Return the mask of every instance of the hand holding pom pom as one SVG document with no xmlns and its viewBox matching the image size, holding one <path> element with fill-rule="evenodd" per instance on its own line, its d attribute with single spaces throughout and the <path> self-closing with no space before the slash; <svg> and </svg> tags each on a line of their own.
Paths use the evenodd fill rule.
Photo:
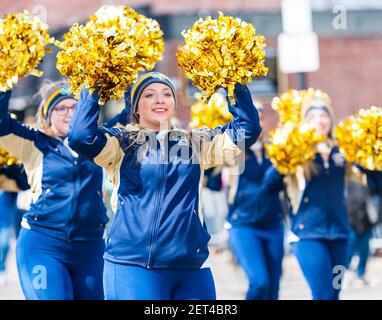
<svg viewBox="0 0 382 320">
<path fill-rule="evenodd" d="M 282 175 L 290 175 L 295 174 L 298 167 L 313 159 L 317 151 L 315 145 L 323 141 L 327 138 L 316 133 L 314 128 L 306 124 L 299 124 L 288 121 L 281 127 L 269 133 L 273 141 L 269 144 L 265 144 L 268 156 L 275 167 Z"/>
<path fill-rule="evenodd" d="M 268 69 L 264 66 L 265 54 L 265 39 L 262 35 L 257 35 L 254 27 L 238 18 L 235 18 L 219 13 L 218 19 L 213 19 L 208 16 L 205 20 L 200 19 L 187 31 L 183 31 L 182 35 L 185 39 L 185 45 L 178 48 L 177 57 L 179 67 L 185 72 L 186 76 L 192 80 L 194 85 L 204 92 L 205 97 L 209 97 L 221 87 L 227 88 L 229 97 L 233 106 L 235 103 L 234 98 L 234 89 L 235 83 L 240 83 L 251 82 L 253 77 L 260 77 L 266 75 Z"/>
<path fill-rule="evenodd" d="M 137 77 L 139 71 L 152 69 L 157 61 L 162 59 L 163 47 L 163 34 L 157 22 L 137 13 L 132 9 L 121 6 L 103 6 L 96 13 L 84 26 L 73 25 L 69 31 L 64 37 L 64 41 L 55 43 L 64 51 L 58 53 L 57 69 L 64 75 L 68 76 L 72 92 L 78 95 L 85 81 L 91 94 L 97 89 L 100 98 L 99 103 L 103 104 L 110 99 L 118 99 L 123 96 L 127 88 Z"/>
<path fill-rule="evenodd" d="M 278 171 L 284 175 L 290 175 L 295 174 L 299 166 L 301 166 L 314 159 L 317 149 L 326 138 L 325 136 L 317 134 L 313 127 L 303 122 L 304 114 L 316 99 L 322 99 L 329 108 L 330 104 L 330 100 L 326 93 L 310 88 L 309 89 L 300 91 L 292 89 L 284 93 L 279 97 L 275 97 L 272 101 L 272 108 L 277 111 L 279 117 L 277 129 L 270 132 L 271 142 L 265 145 L 269 158 Z"/>
</svg>

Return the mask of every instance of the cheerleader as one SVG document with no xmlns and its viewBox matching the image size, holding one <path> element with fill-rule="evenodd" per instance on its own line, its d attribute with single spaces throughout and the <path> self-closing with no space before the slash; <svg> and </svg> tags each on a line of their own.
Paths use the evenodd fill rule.
<svg viewBox="0 0 382 320">
<path fill-rule="evenodd" d="M 317 132 L 325 136 L 326 140 L 318 146 L 315 158 L 294 175 L 285 178 L 288 196 L 291 207 L 291 232 L 289 236 L 294 253 L 311 290 L 313 299 L 318 300 L 326 299 L 334 300 L 338 299 L 341 288 L 341 281 L 335 281 L 336 276 L 344 276 L 338 273 L 345 270 L 348 239 L 350 230 L 345 199 L 345 179 L 346 165 L 344 157 L 339 153 L 339 149 L 335 144 L 331 134 L 333 123 L 333 115 L 331 107 L 324 99 L 316 98 L 309 104 L 303 107 L 302 115 L 305 122 L 312 124 Z"/>
<path fill-rule="evenodd" d="M 246 296 L 246 300 L 278 300 L 279 284 L 282 271 L 282 261 L 284 253 L 284 241 L 283 212 L 280 200 L 279 193 L 284 187 L 282 177 L 277 172 L 267 158 L 262 139 L 260 139 L 246 151 L 246 159 L 243 168 L 236 168 L 241 174 L 229 176 L 229 185 L 228 198 L 229 208 L 228 221 L 230 226 L 230 246 L 233 253 L 246 274 L 249 284 Z M 263 110 L 259 108 L 260 123 L 263 128 Z"/>
<path fill-rule="evenodd" d="M 10 90 L 0 94 L 0 145 L 23 162 L 32 192 L 33 203 L 22 219 L 22 227 L 17 242 L 16 252 L 18 272 L 22 289 L 26 299 L 103 299 L 102 277 L 103 265 L 102 256 L 104 249 L 103 233 L 108 220 L 106 215 L 102 197 L 102 169 L 72 150 L 67 144 L 67 135 L 76 100 L 69 92 L 67 86 L 62 84 L 44 85 L 41 91 L 43 99 L 39 109 L 39 130 L 24 125 L 11 118 L 8 112 L 8 106 L 11 95 Z"/>
<path fill-rule="evenodd" d="M 229 106 L 235 118 L 227 125 L 213 129 L 197 130 L 189 132 L 171 127 L 170 122 L 176 107 L 176 92 L 173 84 L 165 75 L 155 72 L 150 72 L 140 77 L 133 86 L 131 92 L 131 123 L 124 127 L 108 129 L 96 127 L 100 111 L 97 92 L 90 94 L 87 88 L 83 89 L 73 117 L 69 134 L 69 144 L 73 149 L 106 169 L 114 186 L 112 205 L 115 213 L 110 231 L 107 238 L 104 274 L 105 299 L 215 299 L 215 287 L 208 261 L 208 243 L 210 236 L 207 232 L 202 218 L 201 195 L 203 171 L 227 159 L 234 159 L 244 148 L 243 143 L 250 144 L 255 142 L 261 130 L 257 113 L 248 90 L 244 85 L 236 85 L 235 91 L 236 107 Z"/>
</svg>

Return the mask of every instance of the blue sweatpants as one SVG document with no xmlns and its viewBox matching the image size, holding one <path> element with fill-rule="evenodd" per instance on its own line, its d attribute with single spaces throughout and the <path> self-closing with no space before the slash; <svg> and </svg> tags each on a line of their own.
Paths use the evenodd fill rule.
<svg viewBox="0 0 382 320">
<path fill-rule="evenodd" d="M 214 282 L 210 268 L 196 269 L 147 269 L 139 266 L 120 264 L 115 263 L 105 260 L 104 271 L 104 287 L 106 300 L 188 300 L 192 299 L 199 300 L 215 300 L 216 296 Z"/>
<path fill-rule="evenodd" d="M 17 194 L 15 193 L 7 192 L 0 190 L 0 272 L 5 271 L 6 263 L 7 258 L 9 249 L 10 241 L 13 235 L 12 228 L 12 221 L 15 214 L 17 210 L 16 204 L 16 200 Z"/>
<path fill-rule="evenodd" d="M 74 242 L 70 243 L 63 240 L 57 239 L 35 231 L 21 228 L 17 242 L 16 253 L 17 264 L 20 283 L 26 299 L 31 300 L 103 300 L 103 288 L 102 284 L 103 262 L 103 256 L 105 244 L 103 240 L 87 242 Z"/>
<path fill-rule="evenodd" d="M 347 247 L 348 241 L 344 239 L 333 240 L 315 239 L 302 239 L 292 244 L 292 249 L 299 263 L 301 269 L 308 283 L 312 293 L 312 298 L 315 300 L 338 300 L 341 287 L 337 285 L 342 283 L 344 273 L 346 269 L 346 265 Z"/>
<path fill-rule="evenodd" d="M 10 227 L 6 228 L 0 227 L 0 272 L 5 271 L 6 264 L 8 253 L 10 246 L 10 240 L 12 235 L 12 231 Z"/>
<path fill-rule="evenodd" d="M 363 234 L 359 234 L 354 230 L 351 231 L 349 242 L 347 258 L 347 265 L 348 269 L 354 255 L 358 254 L 359 258 L 359 262 L 356 270 L 358 277 L 362 277 L 365 275 L 367 262 L 368 260 L 370 247 L 369 246 L 369 242 L 372 236 L 372 229 L 367 229 Z"/>
<path fill-rule="evenodd" d="M 230 231 L 230 242 L 231 248 L 239 263 L 242 267 L 249 281 L 249 285 L 246 297 L 247 300 L 278 300 L 279 284 L 282 272 L 282 261 L 284 253 L 283 237 L 284 233 L 282 224 L 277 227 L 272 229 L 265 229 L 261 230 L 248 226 L 233 226 Z"/>
</svg>

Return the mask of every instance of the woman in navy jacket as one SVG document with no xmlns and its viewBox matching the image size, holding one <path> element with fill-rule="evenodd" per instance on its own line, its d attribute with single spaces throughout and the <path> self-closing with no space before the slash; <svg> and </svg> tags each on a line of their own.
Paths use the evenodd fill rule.
<svg viewBox="0 0 382 320">
<path fill-rule="evenodd" d="M 105 226 L 108 220 L 103 202 L 102 190 L 103 170 L 68 147 L 66 138 L 76 101 L 63 83 L 55 85 L 47 85 L 42 89 L 43 99 L 39 112 L 40 120 L 40 129 L 28 127 L 11 118 L 8 112 L 8 107 L 11 91 L 0 94 L 0 145 L 23 162 L 33 196 L 33 202 L 29 211 L 24 215 L 16 249 L 18 270 L 21 286 L 27 299 L 103 299 L 102 281 L 104 242 L 102 238 Z"/>
<path fill-rule="evenodd" d="M 303 115 L 305 121 L 312 124 L 318 132 L 328 137 L 324 142 L 317 146 L 317 152 L 314 160 L 299 169 L 296 174 L 285 178 L 288 196 L 291 207 L 291 228 L 290 239 L 292 243 L 292 248 L 311 290 L 313 299 L 338 299 L 346 264 L 346 258 L 348 239 L 350 230 L 345 197 L 345 160 L 331 137 L 331 132 L 333 124 L 333 118 L 331 109 L 327 102 L 319 97 L 303 108 Z"/>
<path fill-rule="evenodd" d="M 72 148 L 106 169 L 115 189 L 111 203 L 115 213 L 108 237 L 105 256 L 104 285 L 106 299 L 215 299 L 214 283 L 207 259 L 209 254 L 207 245 L 210 238 L 203 222 L 200 191 L 205 170 L 228 159 L 233 159 L 244 149 L 243 142 L 251 144 L 255 142 L 261 130 L 256 109 L 253 105 L 249 91 L 245 86 L 236 85 L 235 94 L 237 106 L 229 107 L 235 118 L 225 126 L 213 129 L 197 130 L 190 132 L 171 128 L 169 123 L 176 107 L 175 87 L 165 75 L 155 72 L 150 72 L 140 77 L 135 83 L 131 91 L 132 123 L 124 127 L 117 127 L 110 129 L 98 128 L 97 123 L 100 111 L 97 93 L 91 95 L 85 87 L 82 92 L 74 114 L 69 135 L 69 143 Z"/>
<path fill-rule="evenodd" d="M 284 187 L 282 177 L 277 174 L 270 161 L 266 158 L 265 149 L 261 140 L 246 150 L 246 156 L 244 167 L 235 169 L 239 170 L 238 174 L 230 176 L 230 186 L 228 194 L 229 209 L 228 220 L 231 226 L 230 231 L 230 244 L 233 252 L 248 278 L 249 286 L 246 296 L 247 300 L 273 300 L 278 299 L 279 283 L 282 271 L 282 261 L 284 253 L 284 230 L 282 222 L 283 214 L 279 193 Z M 258 108 L 262 128 L 263 126 L 263 117 L 262 110 Z"/>
</svg>

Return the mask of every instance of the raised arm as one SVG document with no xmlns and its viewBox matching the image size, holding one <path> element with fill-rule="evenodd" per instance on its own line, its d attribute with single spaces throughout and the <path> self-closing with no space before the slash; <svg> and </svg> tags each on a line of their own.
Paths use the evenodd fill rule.
<svg viewBox="0 0 382 320">
<path fill-rule="evenodd" d="M 277 193 L 283 190 L 284 188 L 284 181 L 283 183 L 284 176 L 277 171 L 273 166 L 270 166 L 267 170 L 264 176 L 262 184 L 262 188 L 263 192 L 270 193 Z"/>
<path fill-rule="evenodd" d="M 109 128 L 120 125 L 121 126 L 125 126 L 130 122 L 131 118 L 131 103 L 130 99 L 131 95 L 131 85 L 127 90 L 124 96 L 125 106 L 125 107 L 120 113 L 116 115 L 111 119 L 103 123 L 102 124 L 103 127 Z"/>
<path fill-rule="evenodd" d="M 253 103 L 251 95 L 246 85 L 236 84 L 234 93 L 235 95 L 236 105 L 232 106 L 227 96 L 229 111 L 233 114 L 233 119 L 223 127 L 225 132 L 229 135 L 234 143 L 240 147 L 247 147 L 255 143 L 262 130 L 260 125 L 259 116 L 256 108 Z M 244 140 L 245 146 L 241 144 Z"/>
<path fill-rule="evenodd" d="M 232 114 L 233 118 L 230 122 L 223 126 L 220 126 L 214 129 L 207 130 L 210 140 L 204 142 L 202 149 L 202 157 L 205 168 L 213 167 L 219 164 L 228 163 L 232 163 L 237 156 L 249 146 L 255 143 L 261 132 L 261 130 L 258 112 L 253 103 L 251 95 L 248 89 L 245 85 L 236 84 L 234 94 L 236 103 L 233 107 L 227 97 L 229 110 Z"/>
<path fill-rule="evenodd" d="M 115 164 L 122 155 L 122 151 L 120 147 L 117 138 L 108 134 L 103 130 L 98 127 L 98 123 L 100 111 L 100 107 L 98 104 L 98 96 L 96 92 L 91 95 L 90 96 L 88 88 L 85 87 L 81 92 L 80 98 L 76 105 L 68 135 L 70 147 L 74 150 L 103 167 L 107 168 Z"/>
<path fill-rule="evenodd" d="M 39 134 L 41 134 L 38 130 L 24 125 L 12 118 L 8 112 L 9 101 L 12 92 L 10 91 L 0 93 L 0 146 L 2 147 L 24 163 L 27 163 L 33 156 L 34 152 L 38 152 L 35 143 Z"/>
</svg>

